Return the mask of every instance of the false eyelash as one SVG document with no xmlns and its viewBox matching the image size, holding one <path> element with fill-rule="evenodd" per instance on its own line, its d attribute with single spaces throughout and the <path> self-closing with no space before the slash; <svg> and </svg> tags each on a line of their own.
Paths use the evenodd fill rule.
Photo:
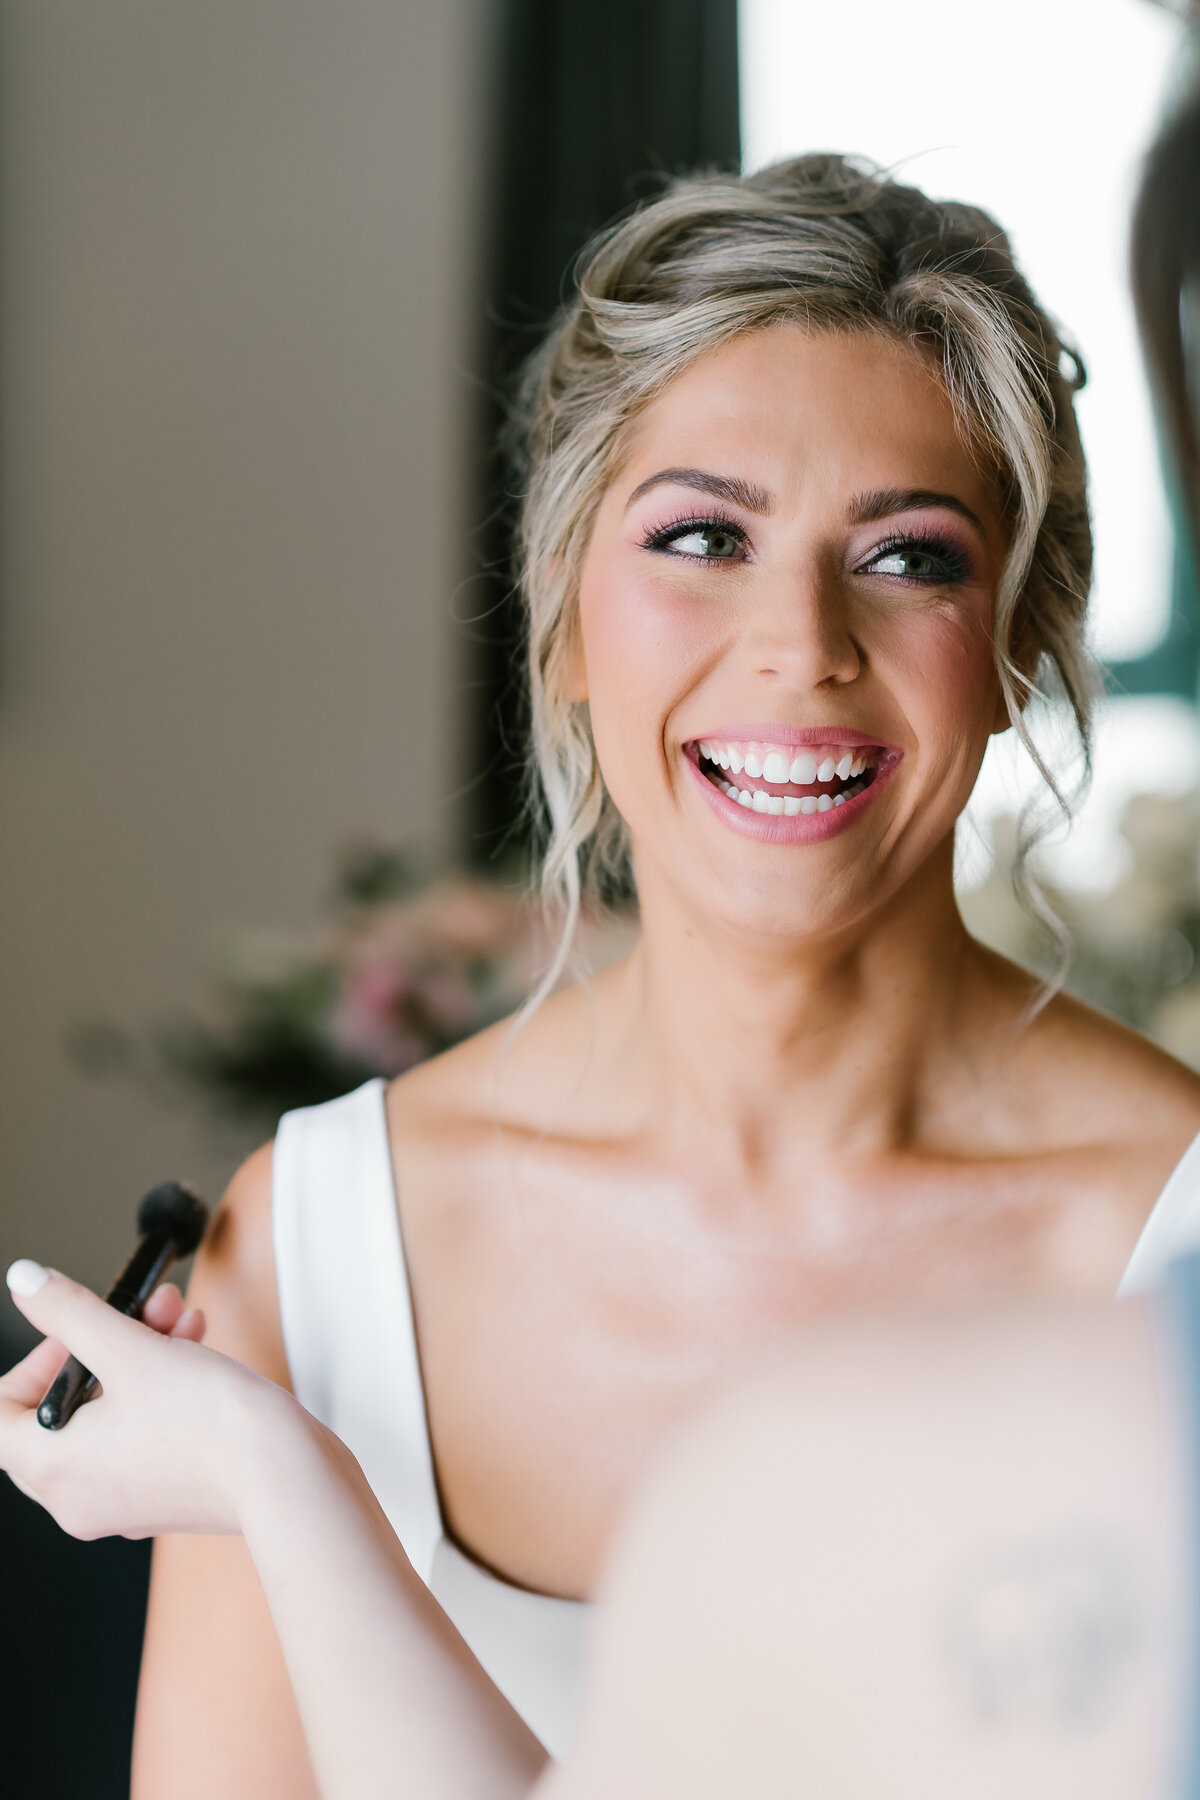
<svg viewBox="0 0 1200 1800">
<path fill-rule="evenodd" d="M 872 563 L 898 550 L 913 549 L 923 551 L 939 559 L 947 569 L 945 575 L 934 583 L 921 583 L 913 577 L 890 577 L 894 580 L 907 580 L 913 585 L 958 585 L 969 579 L 973 572 L 973 562 L 957 541 L 932 529 L 916 530 L 897 533 L 872 549 L 862 566 L 869 569 Z"/>
<path fill-rule="evenodd" d="M 745 531 L 732 517 L 719 513 L 710 513 L 661 524 L 651 528 L 640 540 L 642 549 L 662 552 L 672 542 L 697 530 L 719 530 L 727 533 L 743 546 L 747 543 Z M 730 560 L 696 556 L 691 553 L 676 552 L 678 559 L 707 565 Z"/>
</svg>

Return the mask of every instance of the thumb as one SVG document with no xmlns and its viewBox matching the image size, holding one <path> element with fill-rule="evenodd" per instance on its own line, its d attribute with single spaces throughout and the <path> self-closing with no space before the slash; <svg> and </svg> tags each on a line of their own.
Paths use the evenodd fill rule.
<svg viewBox="0 0 1200 1800">
<path fill-rule="evenodd" d="M 58 1272 L 25 1258 L 11 1264 L 5 1277 L 15 1304 L 36 1328 L 66 1347 L 88 1368 L 101 1374 L 101 1366 L 118 1350 L 131 1323 L 86 1288 Z"/>
</svg>

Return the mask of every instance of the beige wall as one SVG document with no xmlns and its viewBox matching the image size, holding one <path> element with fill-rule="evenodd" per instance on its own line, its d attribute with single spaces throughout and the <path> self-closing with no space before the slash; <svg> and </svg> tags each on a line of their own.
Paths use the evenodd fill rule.
<svg viewBox="0 0 1200 1800">
<path fill-rule="evenodd" d="M 0 624 L 0 1259 L 33 1253 L 100 1283 L 120 1260 L 140 1191 L 168 1174 L 190 1174 L 212 1192 L 227 1172 L 232 1146 L 207 1142 L 192 1113 L 164 1111 L 132 1086 L 94 1083 L 72 1070 L 63 1039 L 80 1018 L 149 1022 L 194 998 L 212 941 L 231 925 L 303 924 L 314 916 L 335 846 L 358 830 L 443 847 L 455 842 L 455 794 L 464 773 L 451 608 L 465 558 L 460 469 L 467 404 L 483 0 L 1 0 L 0 146 L 3 492 Z"/>
</svg>

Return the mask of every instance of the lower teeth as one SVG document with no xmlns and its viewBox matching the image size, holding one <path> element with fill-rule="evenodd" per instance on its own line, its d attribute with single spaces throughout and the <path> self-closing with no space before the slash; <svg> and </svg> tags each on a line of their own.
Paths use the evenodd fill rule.
<svg viewBox="0 0 1200 1800">
<path fill-rule="evenodd" d="M 864 790 L 867 784 L 865 777 L 852 782 L 837 795 L 773 796 L 762 790 L 752 789 L 740 790 L 732 783 L 718 779 L 716 784 L 729 799 L 760 814 L 791 816 L 828 812 L 841 805 Z"/>
</svg>

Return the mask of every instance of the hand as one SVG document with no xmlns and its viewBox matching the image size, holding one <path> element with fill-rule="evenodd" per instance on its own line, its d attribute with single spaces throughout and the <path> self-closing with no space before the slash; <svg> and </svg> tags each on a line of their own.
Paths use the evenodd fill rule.
<svg viewBox="0 0 1200 1800">
<path fill-rule="evenodd" d="M 238 1532 L 242 1494 L 272 1416 L 292 1403 L 278 1387 L 197 1342 L 203 1333 L 203 1316 L 186 1308 L 177 1288 L 159 1288 L 146 1307 L 146 1324 L 126 1318 L 86 1289 L 54 1271 L 40 1271 L 44 1279 L 33 1293 L 13 1291 L 14 1303 L 47 1338 L 0 1381 L 0 1463 L 21 1490 L 47 1508 L 63 1529 L 84 1540 L 112 1534 L 138 1538 L 170 1532 Z M 102 1389 L 57 1433 L 39 1426 L 34 1412 L 69 1349 L 98 1377 Z M 36 1283 L 38 1264 L 22 1263 L 10 1269 L 10 1283 L 19 1282 L 18 1269 Z"/>
</svg>

